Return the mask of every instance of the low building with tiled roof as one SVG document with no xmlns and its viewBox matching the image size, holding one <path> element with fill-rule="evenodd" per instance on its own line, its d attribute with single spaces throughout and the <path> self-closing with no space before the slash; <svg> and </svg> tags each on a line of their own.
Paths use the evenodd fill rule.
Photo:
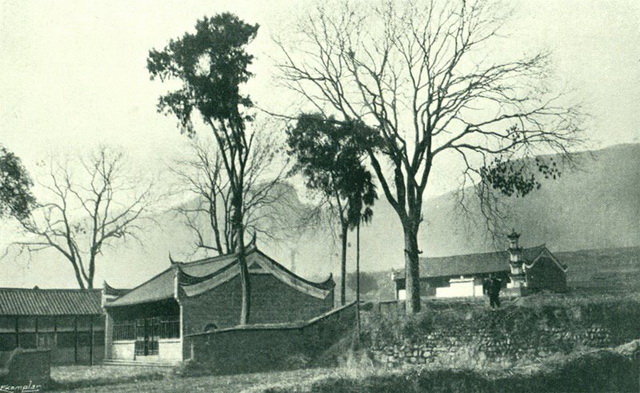
<svg viewBox="0 0 640 393">
<path fill-rule="evenodd" d="M 5 358 L 17 347 L 28 349 L 35 348 L 50 349 L 52 362 L 56 364 L 91 364 L 102 361 L 104 354 L 104 313 L 102 307 L 102 291 L 98 289 L 94 290 L 72 289 L 36 289 L 14 288 L 0 288 L 0 357 Z"/>
<path fill-rule="evenodd" d="M 494 275 L 501 279 L 505 288 L 504 293 L 508 295 L 521 295 L 527 292 L 545 290 L 560 292 L 566 291 L 566 276 L 567 266 L 560 262 L 544 244 L 528 248 L 522 248 L 518 246 L 519 235 L 514 232 L 509 237 L 510 245 L 508 250 L 493 252 L 441 257 L 428 257 L 420 258 L 420 271 L 421 295 L 439 297 L 483 297 L 483 283 L 490 275 Z M 393 271 L 392 278 L 395 283 L 396 299 L 403 300 L 405 296 L 405 277 L 404 270 Z"/>
<path fill-rule="evenodd" d="M 184 263 L 172 261 L 170 267 L 138 286 L 128 291 L 119 291 L 105 285 L 107 321 L 106 326 L 106 357 L 113 361 L 129 361 L 133 360 L 171 362 L 190 359 L 190 335 L 212 330 L 238 326 L 242 303 L 240 269 L 237 255 L 233 254 Z M 253 246 L 246 251 L 246 258 L 250 275 L 251 295 L 251 324 L 291 323 L 309 320 L 332 309 L 334 301 L 334 282 L 330 276 L 325 282 L 315 283 L 298 276 L 281 265 Z"/>
</svg>

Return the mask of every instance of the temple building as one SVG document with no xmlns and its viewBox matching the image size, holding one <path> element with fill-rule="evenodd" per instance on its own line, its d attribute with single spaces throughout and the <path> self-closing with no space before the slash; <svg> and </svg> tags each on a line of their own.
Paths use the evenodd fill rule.
<svg viewBox="0 0 640 393">
<path fill-rule="evenodd" d="M 184 263 L 172 261 L 169 268 L 133 289 L 125 291 L 116 290 L 105 283 L 106 337 L 106 358 L 110 361 L 177 362 L 191 358 L 191 344 L 190 335 L 237 326 L 239 322 L 242 302 L 240 268 L 237 255 L 233 254 Z M 245 251 L 250 279 L 251 325 L 259 325 L 306 321 L 325 313 L 333 308 L 335 283 L 331 277 L 320 283 L 308 281 L 290 271 L 253 246 Z"/>
<path fill-rule="evenodd" d="M 502 279 L 504 287 L 502 294 L 506 296 L 520 296 L 533 292 L 544 290 L 563 292 L 567 290 L 566 277 L 567 266 L 560 262 L 544 244 L 536 247 L 524 248 L 520 247 L 518 243 L 520 235 L 514 231 L 508 236 L 509 242 L 509 248 L 504 251 L 432 258 L 420 258 L 420 272 L 421 296 L 429 296 L 439 298 L 466 297 L 483 297 L 483 281 L 493 274 Z M 395 292 L 397 300 L 404 300 L 406 296 L 404 271 L 393 271 L 392 278 L 395 283 Z"/>
</svg>

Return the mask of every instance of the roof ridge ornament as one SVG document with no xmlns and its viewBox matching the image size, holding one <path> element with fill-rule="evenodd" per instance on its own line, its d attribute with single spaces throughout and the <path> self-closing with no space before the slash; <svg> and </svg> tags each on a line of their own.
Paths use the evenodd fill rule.
<svg viewBox="0 0 640 393">
<path fill-rule="evenodd" d="M 257 232 L 254 228 L 252 238 L 247 246 L 247 248 L 257 247 Z"/>
<path fill-rule="evenodd" d="M 171 253 L 171 251 L 169 251 L 169 260 L 171 265 L 173 266 L 178 264 L 179 263 L 174 260 L 173 259 Z"/>
</svg>

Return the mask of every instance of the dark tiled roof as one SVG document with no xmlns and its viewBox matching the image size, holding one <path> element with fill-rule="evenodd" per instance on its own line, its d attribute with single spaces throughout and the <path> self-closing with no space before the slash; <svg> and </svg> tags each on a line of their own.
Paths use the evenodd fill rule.
<svg viewBox="0 0 640 393">
<path fill-rule="evenodd" d="M 103 313 L 101 306 L 101 290 L 97 289 L 88 290 L 74 289 L 32 289 L 10 288 L 0 288 L 0 315 L 35 315 L 44 316 L 67 315 L 98 315 Z"/>
<path fill-rule="evenodd" d="M 173 298 L 174 294 L 174 281 L 175 273 L 172 267 L 159 274 L 123 295 L 112 301 L 107 303 L 107 306 L 122 306 L 163 300 Z"/>
<path fill-rule="evenodd" d="M 196 277 L 205 276 L 216 272 L 223 268 L 229 264 L 235 262 L 235 255 L 231 254 L 217 257 L 208 258 L 201 260 L 188 263 L 172 262 L 172 266 L 145 282 L 129 291 L 125 294 L 108 303 L 108 306 L 124 306 L 163 300 L 174 298 L 176 268 L 188 274 Z"/>
<path fill-rule="evenodd" d="M 230 276 L 222 274 L 231 270 L 237 263 L 237 255 L 229 254 L 186 263 L 174 262 L 171 267 L 120 297 L 108 303 L 107 306 L 124 306 L 174 298 L 175 282 L 175 276 L 179 273 L 179 283 L 181 288 L 214 279 L 218 276 L 225 278 Z M 254 247 L 246 251 L 247 258 L 259 256 L 268 261 L 281 276 L 281 279 L 287 279 L 322 290 L 330 290 L 335 284 L 331 278 L 321 283 L 313 283 L 294 274 Z"/>
<path fill-rule="evenodd" d="M 444 277 L 487 273 L 509 271 L 509 251 L 494 252 L 442 257 L 430 257 L 420 258 L 420 276 L 429 278 L 438 277 Z M 545 245 L 523 249 L 523 258 L 525 263 L 529 264 L 546 248 Z M 404 277 L 404 274 L 399 274 L 395 276 L 400 278 Z"/>
</svg>

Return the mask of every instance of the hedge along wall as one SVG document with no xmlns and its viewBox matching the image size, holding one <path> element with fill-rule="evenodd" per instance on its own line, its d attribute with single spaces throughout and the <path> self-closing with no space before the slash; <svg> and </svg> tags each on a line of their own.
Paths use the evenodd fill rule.
<svg viewBox="0 0 640 393">
<path fill-rule="evenodd" d="M 523 300 L 520 305 L 514 305 L 492 311 L 478 304 L 465 303 L 432 305 L 427 311 L 411 317 L 405 317 L 394 313 L 388 314 L 374 312 L 366 313 L 364 336 L 375 360 L 386 364 L 427 363 L 456 352 L 464 352 L 471 356 L 490 359 L 499 357 L 515 359 L 523 357 L 544 357 L 554 353 L 568 353 L 580 347 L 601 348 L 615 346 L 640 338 L 640 300 L 610 297 L 601 299 L 560 301 L 554 302 L 550 299 Z"/>
<path fill-rule="evenodd" d="M 302 324 L 258 325 L 234 328 L 187 336 L 190 342 L 192 364 L 219 374 L 242 373 L 295 368 L 303 367 L 308 361 L 316 357 L 356 327 L 356 311 L 355 302 L 334 310 Z"/>
</svg>

